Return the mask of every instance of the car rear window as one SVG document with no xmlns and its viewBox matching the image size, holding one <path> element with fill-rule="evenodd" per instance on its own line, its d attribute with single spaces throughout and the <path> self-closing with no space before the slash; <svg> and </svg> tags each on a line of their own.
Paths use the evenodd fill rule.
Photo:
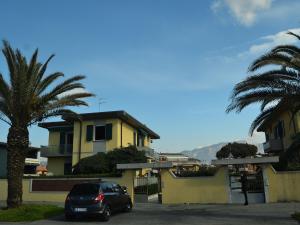
<svg viewBox="0 0 300 225">
<path fill-rule="evenodd" d="M 79 184 L 75 185 L 71 191 L 70 195 L 97 195 L 99 192 L 99 185 L 97 184 L 91 184 L 88 183 L 84 184 Z"/>
</svg>

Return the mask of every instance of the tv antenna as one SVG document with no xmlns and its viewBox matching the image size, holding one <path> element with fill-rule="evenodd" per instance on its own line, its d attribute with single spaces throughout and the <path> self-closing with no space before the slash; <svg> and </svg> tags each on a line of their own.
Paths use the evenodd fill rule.
<svg viewBox="0 0 300 225">
<path fill-rule="evenodd" d="M 104 98 L 98 98 L 98 102 L 99 110 L 100 113 L 100 108 L 102 104 L 106 103 L 106 102 Z"/>
</svg>

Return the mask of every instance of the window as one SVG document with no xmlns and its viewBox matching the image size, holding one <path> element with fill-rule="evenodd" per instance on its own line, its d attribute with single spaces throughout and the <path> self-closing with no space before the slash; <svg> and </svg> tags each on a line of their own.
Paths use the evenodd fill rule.
<svg viewBox="0 0 300 225">
<path fill-rule="evenodd" d="M 107 123 L 109 124 L 101 125 L 95 125 L 97 126 L 91 125 L 87 125 L 86 128 L 86 140 L 87 142 L 94 141 L 107 140 L 111 140 L 112 138 L 112 131 L 113 127 L 111 123 Z"/>
<path fill-rule="evenodd" d="M 104 134 L 106 133 L 105 130 L 106 130 L 105 127 L 106 126 L 95 126 L 95 141 L 104 140 L 105 140 L 106 135 Z"/>
<path fill-rule="evenodd" d="M 281 139 L 285 136 L 284 123 L 283 121 L 279 121 L 277 125 L 274 130 L 274 135 L 275 139 Z"/>
<path fill-rule="evenodd" d="M 103 182 L 105 183 L 101 183 L 101 188 L 104 193 L 108 193 L 113 192 L 113 187 L 112 183 Z"/>
<path fill-rule="evenodd" d="M 136 140 L 136 132 L 134 132 L 133 137 L 133 145 L 136 146 L 137 145 Z"/>
<path fill-rule="evenodd" d="M 99 185 L 97 184 L 86 183 L 84 184 L 76 184 L 72 189 L 70 194 L 73 196 L 88 195 L 95 195 L 99 193 Z"/>
</svg>

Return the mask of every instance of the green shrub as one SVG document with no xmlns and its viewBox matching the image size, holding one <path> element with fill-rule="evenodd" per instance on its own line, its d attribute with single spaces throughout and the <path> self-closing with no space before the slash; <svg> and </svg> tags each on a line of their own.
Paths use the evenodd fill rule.
<svg viewBox="0 0 300 225">
<path fill-rule="evenodd" d="M 291 215 L 291 217 L 298 221 L 300 224 L 300 212 L 295 212 L 295 213 Z"/>
<path fill-rule="evenodd" d="M 198 171 L 183 171 L 183 170 L 177 173 L 175 173 L 176 176 L 181 177 L 193 177 L 210 176 L 214 176 L 216 172 L 218 169 L 217 167 L 205 166 L 201 166 Z"/>
<path fill-rule="evenodd" d="M 149 184 L 151 185 L 146 185 L 138 186 L 134 188 L 134 192 L 137 194 L 146 194 L 147 192 L 147 195 L 151 195 L 159 193 L 158 192 L 158 184 Z"/>
<path fill-rule="evenodd" d="M 81 159 L 73 168 L 73 174 L 100 174 L 105 173 L 116 174 L 120 174 L 116 167 L 116 164 L 127 163 L 143 163 L 148 162 L 144 151 L 138 151 L 135 146 L 130 146 L 123 148 L 115 149 L 107 153 L 98 153 L 95 155 Z"/>
</svg>

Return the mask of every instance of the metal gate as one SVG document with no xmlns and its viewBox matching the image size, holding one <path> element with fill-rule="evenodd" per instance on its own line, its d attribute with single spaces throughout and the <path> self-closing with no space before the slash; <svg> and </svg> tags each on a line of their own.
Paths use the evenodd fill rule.
<svg viewBox="0 0 300 225">
<path fill-rule="evenodd" d="M 139 177 L 134 179 L 134 187 L 135 201 L 138 202 L 147 202 L 151 201 L 152 202 L 151 200 L 158 201 L 158 197 L 159 187 L 158 177 Z"/>
<path fill-rule="evenodd" d="M 257 172 L 259 173 L 251 174 L 247 175 L 248 183 L 248 202 L 251 203 L 265 203 L 264 185 L 263 176 L 262 172 Z M 241 176 L 238 174 L 231 174 L 230 176 L 229 174 L 230 184 L 230 197 L 231 203 L 240 203 L 240 204 L 244 203 L 244 196 L 242 191 Z"/>
</svg>

